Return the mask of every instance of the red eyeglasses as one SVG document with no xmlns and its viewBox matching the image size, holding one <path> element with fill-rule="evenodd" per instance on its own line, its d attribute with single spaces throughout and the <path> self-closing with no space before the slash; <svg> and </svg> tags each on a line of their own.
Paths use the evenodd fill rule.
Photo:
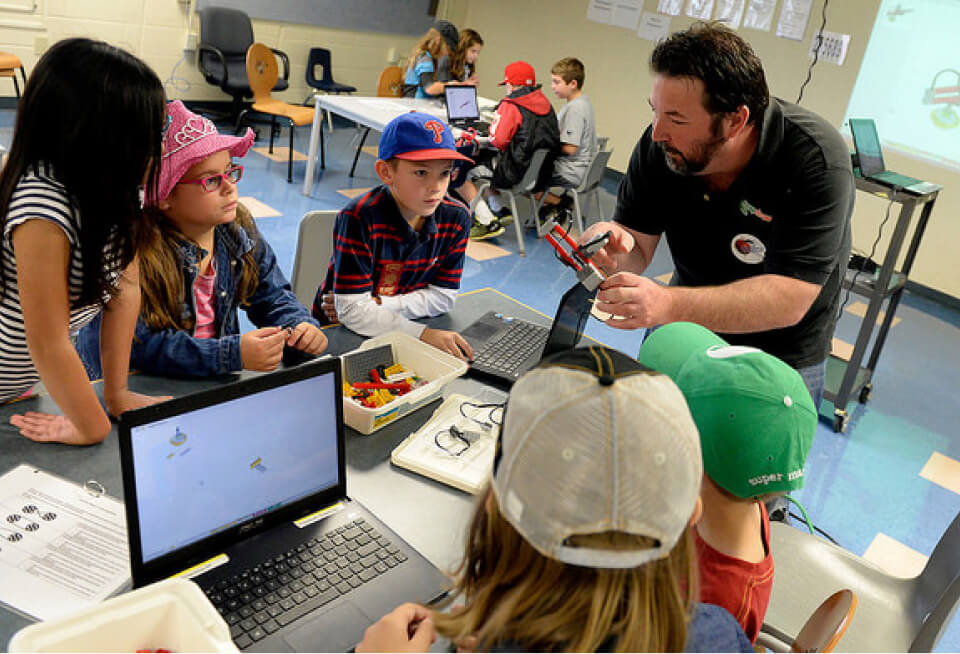
<svg viewBox="0 0 960 654">
<path fill-rule="evenodd" d="M 199 184 L 205 193 L 209 193 L 218 190 L 221 186 L 222 182 L 226 179 L 235 184 L 241 179 L 243 170 L 242 165 L 232 165 L 226 172 L 209 176 L 195 180 L 182 180 L 177 184 Z"/>
</svg>

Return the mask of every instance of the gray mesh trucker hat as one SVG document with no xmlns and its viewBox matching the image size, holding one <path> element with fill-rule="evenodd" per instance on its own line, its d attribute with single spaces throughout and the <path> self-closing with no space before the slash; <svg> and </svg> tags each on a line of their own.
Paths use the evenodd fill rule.
<svg viewBox="0 0 960 654">
<path fill-rule="evenodd" d="M 653 371 L 621 353 L 601 346 L 567 351 L 554 355 L 520 378 L 512 387 L 501 433 L 501 450 L 493 478 L 493 489 L 503 515 L 533 547 L 545 556 L 573 565 L 597 568 L 631 568 L 664 557 L 673 549 L 694 511 L 702 477 L 699 435 L 681 392 L 667 376 Z M 657 545 L 646 549 L 614 551 L 571 546 L 567 540 L 572 535 L 617 531 L 654 539 Z"/>
</svg>

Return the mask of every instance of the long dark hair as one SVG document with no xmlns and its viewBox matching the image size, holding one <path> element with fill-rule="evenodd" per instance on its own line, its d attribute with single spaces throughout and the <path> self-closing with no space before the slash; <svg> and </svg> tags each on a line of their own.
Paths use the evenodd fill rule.
<svg viewBox="0 0 960 654">
<path fill-rule="evenodd" d="M 165 99 L 161 81 L 149 66 L 131 54 L 106 43 L 83 38 L 72 38 L 56 42 L 39 60 L 26 85 L 19 109 L 8 161 L 0 174 L 0 230 L 5 226 L 11 198 L 20 177 L 41 164 L 48 164 L 55 179 L 63 185 L 79 212 L 79 244 L 82 255 L 82 285 L 76 307 L 102 303 L 111 289 L 103 248 L 114 237 L 122 267 L 130 264 L 139 245 L 142 213 L 138 190 L 149 170 L 147 188 L 155 188 L 161 151 L 161 133 L 165 118 Z"/>
</svg>

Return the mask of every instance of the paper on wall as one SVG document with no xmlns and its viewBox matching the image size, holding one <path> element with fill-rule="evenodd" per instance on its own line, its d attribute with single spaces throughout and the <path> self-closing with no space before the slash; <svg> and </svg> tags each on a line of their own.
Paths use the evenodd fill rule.
<svg viewBox="0 0 960 654">
<path fill-rule="evenodd" d="M 618 27 L 622 27 L 633 31 L 637 30 L 639 21 L 643 10 L 643 0 L 615 0 L 612 15 L 611 24 Z"/>
<path fill-rule="evenodd" d="M 714 0 L 687 0 L 686 11 L 686 15 L 692 18 L 703 20 L 710 20 L 713 10 Z"/>
<path fill-rule="evenodd" d="M 776 0 L 747 0 L 743 23 L 743 27 L 765 31 L 769 31 L 772 24 L 772 18 L 776 4 Z"/>
<path fill-rule="evenodd" d="M 744 9 L 745 0 L 716 0 L 714 19 L 722 22 L 732 29 L 738 29 L 740 26 Z"/>
<path fill-rule="evenodd" d="M 613 16 L 613 0 L 589 0 L 587 11 L 587 19 L 596 22 L 604 24 L 612 24 Z"/>
<path fill-rule="evenodd" d="M 651 12 L 643 12 L 637 33 L 638 37 L 655 42 L 657 42 L 667 37 L 670 33 L 671 17 Z"/>
<path fill-rule="evenodd" d="M 776 34 L 781 37 L 799 41 L 802 40 L 803 36 L 809 17 L 812 6 L 812 0 L 784 0 L 778 22 Z"/>
<path fill-rule="evenodd" d="M 664 15 L 673 16 L 680 16 L 683 6 L 683 0 L 658 0 L 657 8 L 657 12 Z"/>
</svg>

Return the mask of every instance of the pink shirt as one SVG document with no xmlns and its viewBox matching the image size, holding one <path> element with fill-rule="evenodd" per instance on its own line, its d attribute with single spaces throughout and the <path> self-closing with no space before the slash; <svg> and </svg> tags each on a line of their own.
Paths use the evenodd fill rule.
<svg viewBox="0 0 960 654">
<path fill-rule="evenodd" d="M 196 309 L 196 321 L 194 332 L 195 338 L 211 338 L 216 336 L 215 327 L 215 289 L 216 273 L 213 259 L 211 259 L 209 273 L 202 275 L 198 275 L 194 284 L 194 294 Z"/>
</svg>

